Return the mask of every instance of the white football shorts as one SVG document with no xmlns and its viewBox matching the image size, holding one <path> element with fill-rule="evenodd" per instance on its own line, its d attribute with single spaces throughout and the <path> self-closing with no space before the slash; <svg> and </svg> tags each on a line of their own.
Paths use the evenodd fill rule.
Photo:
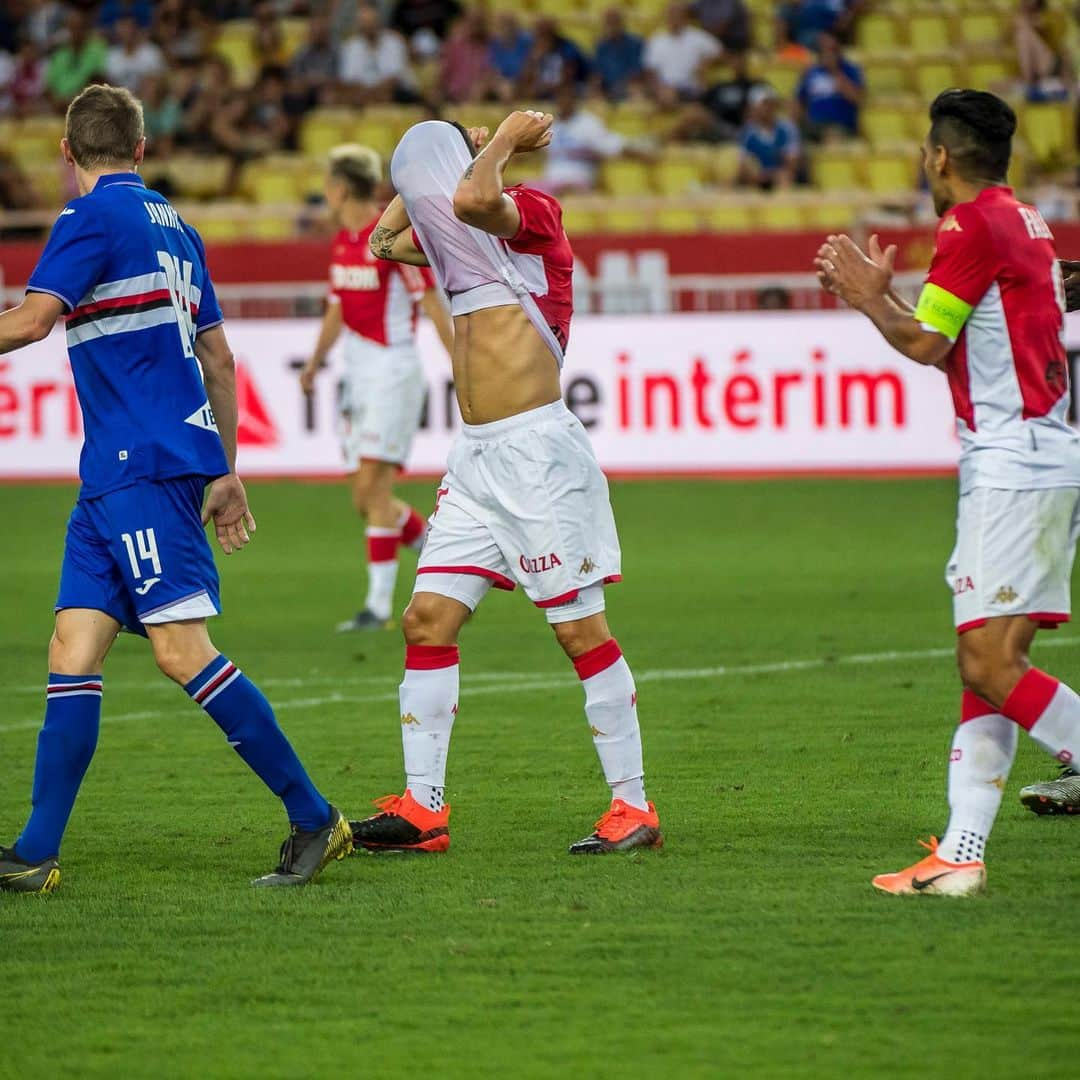
<svg viewBox="0 0 1080 1080">
<path fill-rule="evenodd" d="M 597 462 L 583 425 L 560 401 L 485 425 L 465 425 L 450 452 L 447 472 L 439 486 L 436 507 L 420 558 L 414 591 L 446 594 L 474 609 L 491 586 L 509 590 L 520 584 L 533 604 L 547 610 L 549 622 L 571 621 L 604 610 L 601 585 L 621 580 L 621 553 L 606 479 Z"/>
<path fill-rule="evenodd" d="M 402 465 L 406 463 L 422 416 L 426 389 L 421 361 L 415 343 L 384 347 L 349 331 L 345 344 L 345 376 L 341 410 L 341 434 L 343 454 L 349 471 L 356 471 L 362 458 Z"/>
<path fill-rule="evenodd" d="M 1071 572 L 1080 526 L 1080 487 L 1014 490 L 975 488 L 961 495 L 958 508 L 956 545 L 946 569 L 946 580 L 954 596 L 954 619 L 958 634 L 984 624 L 993 617 L 1025 615 L 1048 629 L 1070 620 L 1070 592 Z"/>
</svg>

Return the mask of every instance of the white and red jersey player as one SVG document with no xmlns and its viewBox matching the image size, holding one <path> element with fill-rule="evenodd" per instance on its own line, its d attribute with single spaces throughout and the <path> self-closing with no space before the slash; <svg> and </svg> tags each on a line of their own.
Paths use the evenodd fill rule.
<svg viewBox="0 0 1080 1080">
<path fill-rule="evenodd" d="M 915 315 L 925 328 L 945 335 L 954 342 L 945 364 L 954 403 L 961 446 L 958 538 L 946 575 L 954 594 L 955 622 L 960 633 L 999 615 L 1025 614 L 1046 627 L 1069 620 L 1070 572 L 1080 521 L 1080 436 L 1068 423 L 1070 399 L 1068 364 L 1064 342 L 1064 290 L 1051 232 L 1037 210 L 1018 201 L 1009 187 L 992 186 L 946 213 L 938 226 L 936 251 Z"/>
<path fill-rule="evenodd" d="M 368 242 L 377 218 L 360 231 L 340 230 L 333 240 L 328 302 L 338 304 L 346 332 L 345 349 L 346 378 L 342 404 L 343 453 L 350 471 L 357 469 L 362 458 L 404 465 L 422 415 L 425 386 L 416 337 L 419 306 L 426 293 L 434 287 L 434 277 L 427 268 L 408 266 L 374 257 Z"/>
</svg>

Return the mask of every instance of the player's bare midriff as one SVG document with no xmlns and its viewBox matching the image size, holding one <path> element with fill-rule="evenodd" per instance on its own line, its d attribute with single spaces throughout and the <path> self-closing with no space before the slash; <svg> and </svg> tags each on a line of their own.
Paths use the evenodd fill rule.
<svg viewBox="0 0 1080 1080">
<path fill-rule="evenodd" d="M 485 309 L 455 318 L 453 369 L 457 398 L 464 423 L 485 424 L 528 411 L 558 400 L 561 394 L 558 363 L 521 308 L 515 304 Z"/>
</svg>

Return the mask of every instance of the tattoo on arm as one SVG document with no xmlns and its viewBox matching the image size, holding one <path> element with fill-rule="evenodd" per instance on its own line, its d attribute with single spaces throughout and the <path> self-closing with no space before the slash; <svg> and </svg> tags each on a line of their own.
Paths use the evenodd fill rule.
<svg viewBox="0 0 1080 1080">
<path fill-rule="evenodd" d="M 473 174 L 476 165 L 484 155 L 484 151 L 480 151 L 470 163 L 463 174 L 463 179 L 467 180 L 471 178 Z"/>
<path fill-rule="evenodd" d="M 392 260 L 393 244 L 399 233 L 383 226 L 376 226 L 370 237 L 369 246 L 377 257 L 386 260 Z"/>
</svg>

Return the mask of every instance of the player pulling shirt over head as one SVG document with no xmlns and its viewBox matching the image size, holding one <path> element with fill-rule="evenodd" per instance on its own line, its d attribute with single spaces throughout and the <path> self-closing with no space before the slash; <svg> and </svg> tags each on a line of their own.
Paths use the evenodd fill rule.
<svg viewBox="0 0 1080 1080">
<path fill-rule="evenodd" d="M 449 807 L 443 804 L 446 755 L 458 704 L 458 634 L 490 588 L 513 589 L 518 585 L 543 612 L 584 684 L 586 714 L 613 801 L 592 834 L 570 847 L 573 853 L 599 853 L 661 844 L 658 814 L 645 795 L 636 690 L 631 672 L 605 620 L 604 585 L 620 579 L 620 548 L 606 483 L 582 426 L 561 399 L 560 367 L 571 324 L 573 256 L 555 198 L 525 187 L 505 187 L 502 174 L 512 156 L 548 145 L 552 116 L 518 111 L 507 117 L 486 147 L 474 156 L 486 133 L 435 120 L 413 126 L 396 149 L 390 171 L 400 196 L 390 204 L 370 240 L 378 256 L 433 268 L 455 317 L 454 377 L 464 430 L 453 446 L 419 565 L 412 601 L 405 613 L 406 670 L 399 694 L 407 790 L 380 803 L 383 812 L 355 825 L 356 843 L 371 850 L 444 851 L 449 844 Z"/>
<path fill-rule="evenodd" d="M 68 525 L 52 639 L 44 725 L 39 735 L 30 818 L 12 848 L 0 848 L 0 890 L 49 892 L 59 883 L 59 846 L 80 786 L 95 749 L 101 712 L 103 663 L 121 628 L 149 637 L 158 666 L 215 720 L 236 752 L 284 803 L 292 828 L 276 871 L 254 882 L 260 885 L 303 885 L 352 844 L 348 824 L 313 785 L 259 690 L 212 645 L 205 620 L 220 611 L 217 573 L 203 523 L 212 519 L 225 554 L 245 546 L 255 525 L 235 468 L 237 415 L 234 368 L 201 241 L 163 196 L 146 188 L 137 172 L 145 147 L 141 104 L 126 90 L 93 85 L 76 97 L 68 110 L 62 156 L 73 170 L 80 195 L 61 211 L 20 306 L 0 315 L 0 354 L 44 337 L 65 313 L 67 344 L 86 434 L 80 465 L 82 488 Z"/>
</svg>

